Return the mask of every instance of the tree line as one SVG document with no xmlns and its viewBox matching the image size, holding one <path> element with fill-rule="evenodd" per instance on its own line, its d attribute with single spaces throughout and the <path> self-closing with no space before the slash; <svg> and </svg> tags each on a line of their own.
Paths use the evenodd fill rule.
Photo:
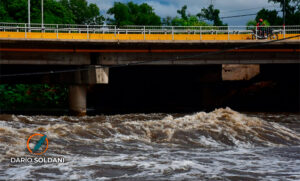
<svg viewBox="0 0 300 181">
<path fill-rule="evenodd" d="M 104 20 L 103 16 L 100 15 L 100 11 L 97 5 L 92 3 L 90 4 L 85 0 L 44 0 L 44 22 L 48 24 L 101 24 Z M 27 5 L 27 0 L 0 0 L 0 22 L 11 22 L 26 23 L 28 18 Z M 31 0 L 31 23 L 41 23 L 41 0 Z"/>
<path fill-rule="evenodd" d="M 161 18 L 154 12 L 154 8 L 147 3 L 137 4 L 133 2 L 124 3 L 120 2 L 115 2 L 113 6 L 106 13 L 111 17 L 106 19 L 100 13 L 100 9 L 96 4 L 87 2 L 87 0 L 44 0 L 44 22 L 47 24 L 101 24 L 106 23 L 120 26 L 125 25 L 162 25 L 185 26 L 203 26 L 211 24 L 217 26 L 226 26 L 228 25 L 223 23 L 220 17 L 220 10 L 211 5 L 206 8 L 201 9 L 199 13 L 195 14 L 191 14 L 187 12 L 188 7 L 186 5 L 177 11 L 177 16 L 173 17 L 167 17 Z M 256 18 L 248 23 L 250 25 L 261 18 L 267 20 L 270 25 L 283 25 L 283 18 L 279 15 L 285 6 L 286 12 L 286 25 L 300 24 L 300 0 L 285 0 L 285 5 L 283 0 L 269 0 L 269 2 L 280 3 L 281 11 L 263 9 L 258 12 Z M 11 22 L 26 23 L 28 18 L 27 7 L 27 0 L 0 0 L 0 22 Z M 31 0 L 31 23 L 41 23 L 41 0 Z"/>
<path fill-rule="evenodd" d="M 44 22 L 47 24 L 103 24 L 106 20 L 107 24 L 112 24 L 120 26 L 125 25 L 171 25 L 186 26 L 207 25 L 204 20 L 212 21 L 214 25 L 221 26 L 219 25 L 224 25 L 220 19 L 219 16 L 220 11 L 211 6 L 206 9 L 202 9 L 201 12 L 196 15 L 187 14 L 187 5 L 183 6 L 182 9 L 177 11 L 179 16 L 162 18 L 157 15 L 152 7 L 146 3 L 138 4 L 131 2 L 126 3 L 116 2 L 114 4 L 106 13 L 114 18 L 109 18 L 105 19 L 103 15 L 100 14 L 100 9 L 96 4 L 92 3 L 89 4 L 86 0 L 44 0 Z M 0 0 L 0 22 L 11 22 L 26 23 L 28 18 L 27 5 L 27 0 Z M 31 23 L 41 23 L 41 0 L 31 0 Z"/>
<path fill-rule="evenodd" d="M 268 0 L 269 2 L 273 2 L 280 5 L 280 10 L 270 10 L 263 8 L 259 11 L 258 12 L 255 19 L 253 20 L 248 21 L 247 24 L 249 26 L 254 25 L 254 27 L 259 20 L 259 19 L 263 19 L 265 24 L 268 25 L 272 25 L 276 26 L 283 25 L 284 23 L 282 14 L 285 8 L 285 25 L 300 25 L 300 0 Z"/>
</svg>

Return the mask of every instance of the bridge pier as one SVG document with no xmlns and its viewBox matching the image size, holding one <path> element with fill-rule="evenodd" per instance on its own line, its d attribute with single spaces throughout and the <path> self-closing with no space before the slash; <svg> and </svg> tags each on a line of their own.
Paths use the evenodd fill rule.
<svg viewBox="0 0 300 181">
<path fill-rule="evenodd" d="M 87 94 L 86 85 L 70 85 L 69 88 L 69 105 L 70 113 L 75 115 L 78 116 L 82 116 L 86 115 L 86 96 Z"/>
<path fill-rule="evenodd" d="M 71 78 L 66 76 L 65 78 L 65 82 L 71 81 L 71 83 L 69 87 L 69 107 L 70 113 L 76 116 L 82 116 L 86 115 L 86 109 L 87 105 L 86 101 L 87 93 L 87 86 L 89 85 L 102 84 L 108 84 L 109 74 L 109 69 L 107 68 L 97 68 L 91 65 L 89 70 L 79 71 L 75 72 L 71 74 Z"/>
<path fill-rule="evenodd" d="M 260 72 L 260 65 L 258 64 L 223 64 L 222 67 L 222 80 L 227 81 L 233 81 L 240 80 L 238 81 L 245 80 L 249 80 L 253 78 L 259 74 Z"/>
</svg>

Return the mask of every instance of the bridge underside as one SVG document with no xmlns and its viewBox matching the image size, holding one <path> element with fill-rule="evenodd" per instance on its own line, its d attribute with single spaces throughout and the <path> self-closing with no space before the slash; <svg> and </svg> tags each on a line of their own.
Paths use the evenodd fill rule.
<svg viewBox="0 0 300 181">
<path fill-rule="evenodd" d="M 62 41 L 28 40 L 0 40 L 0 64 L 9 64 L 64 65 L 116 65 L 142 62 L 149 65 L 179 65 L 212 64 L 252 64 L 287 63 L 299 63 L 300 52 L 299 41 L 286 41 L 270 43 L 263 41 L 213 41 L 173 42 L 165 42 L 161 41 L 151 42 L 142 42 L 138 41 L 128 42 L 104 41 L 100 42 L 94 41 Z"/>
<path fill-rule="evenodd" d="M 84 114 L 86 111 L 86 88 L 88 85 L 103 84 L 108 84 L 109 80 L 109 68 L 120 67 L 125 67 L 130 64 L 137 66 L 150 66 L 154 67 L 163 66 L 169 66 L 176 67 L 185 66 L 189 67 L 194 66 L 205 66 L 214 65 L 216 68 L 211 69 L 200 78 L 204 81 L 241 80 L 249 80 L 259 74 L 261 64 L 300 64 L 300 52 L 299 41 L 284 41 L 269 43 L 265 41 L 192 41 L 187 42 L 171 41 L 148 41 L 144 42 L 138 41 L 89 41 L 59 40 L 55 41 L 51 40 L 26 40 L 22 39 L 18 40 L 10 40 L 0 39 L 0 66 L 2 75 L 15 74 L 15 76 L 9 77 L 0 77 L 0 83 L 60 83 L 70 85 L 70 109 L 79 114 Z M 26 76 L 31 72 L 46 72 L 45 74 Z"/>
</svg>

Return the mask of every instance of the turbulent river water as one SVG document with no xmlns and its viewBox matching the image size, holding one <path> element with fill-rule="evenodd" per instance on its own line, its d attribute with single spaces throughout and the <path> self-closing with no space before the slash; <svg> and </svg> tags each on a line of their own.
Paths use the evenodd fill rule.
<svg viewBox="0 0 300 181">
<path fill-rule="evenodd" d="M 169 114 L 133 114 L 106 116 L 94 116 L 78 117 L 62 116 L 58 117 L 48 116 L 0 115 L 0 179 L 44 179 L 48 180 L 59 179 L 116 180 L 263 180 L 300 180 L 300 115 L 288 113 L 240 113 L 228 108 L 224 109 L 217 109 L 209 113 L 201 112 L 189 115 Z M 48 149 L 42 156 L 36 156 L 30 153 L 26 147 L 28 138 L 35 133 L 45 134 L 49 142 Z M 17 157 L 63 157 L 66 163 L 11 163 L 11 159 Z"/>
</svg>

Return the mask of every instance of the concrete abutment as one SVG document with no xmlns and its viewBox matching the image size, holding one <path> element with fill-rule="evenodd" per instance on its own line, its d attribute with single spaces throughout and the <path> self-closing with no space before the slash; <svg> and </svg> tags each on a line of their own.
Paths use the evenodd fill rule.
<svg viewBox="0 0 300 181">
<path fill-rule="evenodd" d="M 82 116 L 86 115 L 87 99 L 87 87 L 88 85 L 101 84 L 108 84 L 109 76 L 109 69 L 107 68 L 98 68 L 94 67 L 86 71 L 82 71 L 74 72 L 73 76 L 73 80 L 74 84 L 69 86 L 69 107 L 70 113 L 76 116 Z"/>
</svg>

